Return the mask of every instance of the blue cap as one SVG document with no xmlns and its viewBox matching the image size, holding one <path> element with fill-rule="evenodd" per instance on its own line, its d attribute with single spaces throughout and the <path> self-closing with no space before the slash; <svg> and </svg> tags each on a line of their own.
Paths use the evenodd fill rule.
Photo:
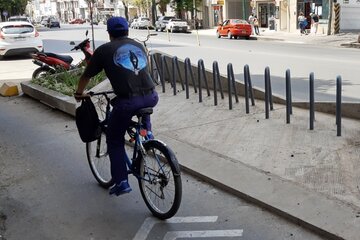
<svg viewBox="0 0 360 240">
<path fill-rule="evenodd" d="M 107 30 L 108 32 L 112 32 L 128 30 L 128 23 L 126 19 L 122 17 L 112 17 L 107 20 Z"/>
</svg>

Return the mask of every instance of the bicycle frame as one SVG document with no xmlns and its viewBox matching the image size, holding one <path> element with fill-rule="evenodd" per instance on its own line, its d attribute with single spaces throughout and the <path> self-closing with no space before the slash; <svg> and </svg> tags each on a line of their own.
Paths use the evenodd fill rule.
<svg viewBox="0 0 360 240">
<path fill-rule="evenodd" d="M 132 174 L 133 175 L 138 179 L 142 179 L 146 181 L 151 182 L 151 179 L 147 179 L 143 177 L 142 177 L 134 171 L 134 162 L 138 157 L 138 152 L 144 156 L 146 152 L 142 144 L 145 139 L 145 141 L 149 140 L 146 134 L 142 135 L 140 131 L 142 127 L 142 118 L 140 115 L 138 118 L 138 122 L 132 121 L 131 126 L 130 124 L 129 129 L 134 128 L 135 129 L 134 136 L 135 137 L 134 142 L 133 151 L 131 161 L 128 157 L 126 160 L 126 164 L 128 169 L 128 174 Z M 101 95 L 105 97 L 106 101 L 105 119 L 99 123 L 104 133 L 105 131 L 106 133 L 107 123 L 110 116 L 111 112 L 110 108 L 111 102 L 110 98 L 106 95 L 108 94 L 115 93 L 112 91 L 105 91 L 107 92 L 102 92 L 96 93 L 90 92 L 89 95 L 92 96 Z M 96 157 L 100 157 L 100 147 L 101 141 L 99 141 L 97 146 L 96 149 Z M 159 163 L 160 160 L 157 157 L 156 159 Z M 162 167 L 160 171 L 163 171 Z"/>
</svg>

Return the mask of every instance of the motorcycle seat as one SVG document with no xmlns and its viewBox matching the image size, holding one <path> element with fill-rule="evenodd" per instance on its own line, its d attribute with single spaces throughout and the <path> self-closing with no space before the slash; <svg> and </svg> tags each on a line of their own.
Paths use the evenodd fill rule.
<svg viewBox="0 0 360 240">
<path fill-rule="evenodd" d="M 69 64 L 71 64 L 73 60 L 74 59 L 70 56 L 66 55 L 61 55 L 48 52 L 44 52 L 44 54 L 50 57 L 57 58 Z"/>
</svg>

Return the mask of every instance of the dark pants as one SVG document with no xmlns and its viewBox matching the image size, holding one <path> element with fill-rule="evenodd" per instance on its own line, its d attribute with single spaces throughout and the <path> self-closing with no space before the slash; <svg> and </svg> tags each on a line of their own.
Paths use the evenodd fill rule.
<svg viewBox="0 0 360 240">
<path fill-rule="evenodd" d="M 119 183 L 124 180 L 128 179 L 126 162 L 128 157 L 125 151 L 125 140 L 124 136 L 129 125 L 134 112 L 141 108 L 149 107 L 153 107 L 157 104 L 158 100 L 158 96 L 155 91 L 150 94 L 145 96 L 139 96 L 128 98 L 116 99 L 113 104 L 114 104 L 109 121 L 107 131 L 107 141 L 108 151 L 111 163 L 111 171 L 112 177 L 115 183 Z M 151 130 L 150 116 L 145 116 L 143 122 L 147 130 Z"/>
</svg>

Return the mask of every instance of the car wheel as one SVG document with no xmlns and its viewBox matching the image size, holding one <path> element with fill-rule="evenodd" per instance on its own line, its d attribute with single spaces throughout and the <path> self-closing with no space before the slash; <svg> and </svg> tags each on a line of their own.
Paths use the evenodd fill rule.
<svg viewBox="0 0 360 240">
<path fill-rule="evenodd" d="M 250 38 L 250 36 L 246 36 L 246 39 L 249 40 Z"/>
<path fill-rule="evenodd" d="M 228 33 L 228 38 L 231 39 L 232 39 L 233 36 L 232 35 L 230 31 Z"/>
<path fill-rule="evenodd" d="M 0 60 L 3 60 L 4 58 L 4 56 L 2 55 L 0 55 Z"/>
<path fill-rule="evenodd" d="M 218 30 L 216 33 L 217 38 L 221 38 L 221 36 Z"/>
<path fill-rule="evenodd" d="M 156 33 L 158 30 L 158 28 L 156 26 L 155 29 Z"/>
</svg>

